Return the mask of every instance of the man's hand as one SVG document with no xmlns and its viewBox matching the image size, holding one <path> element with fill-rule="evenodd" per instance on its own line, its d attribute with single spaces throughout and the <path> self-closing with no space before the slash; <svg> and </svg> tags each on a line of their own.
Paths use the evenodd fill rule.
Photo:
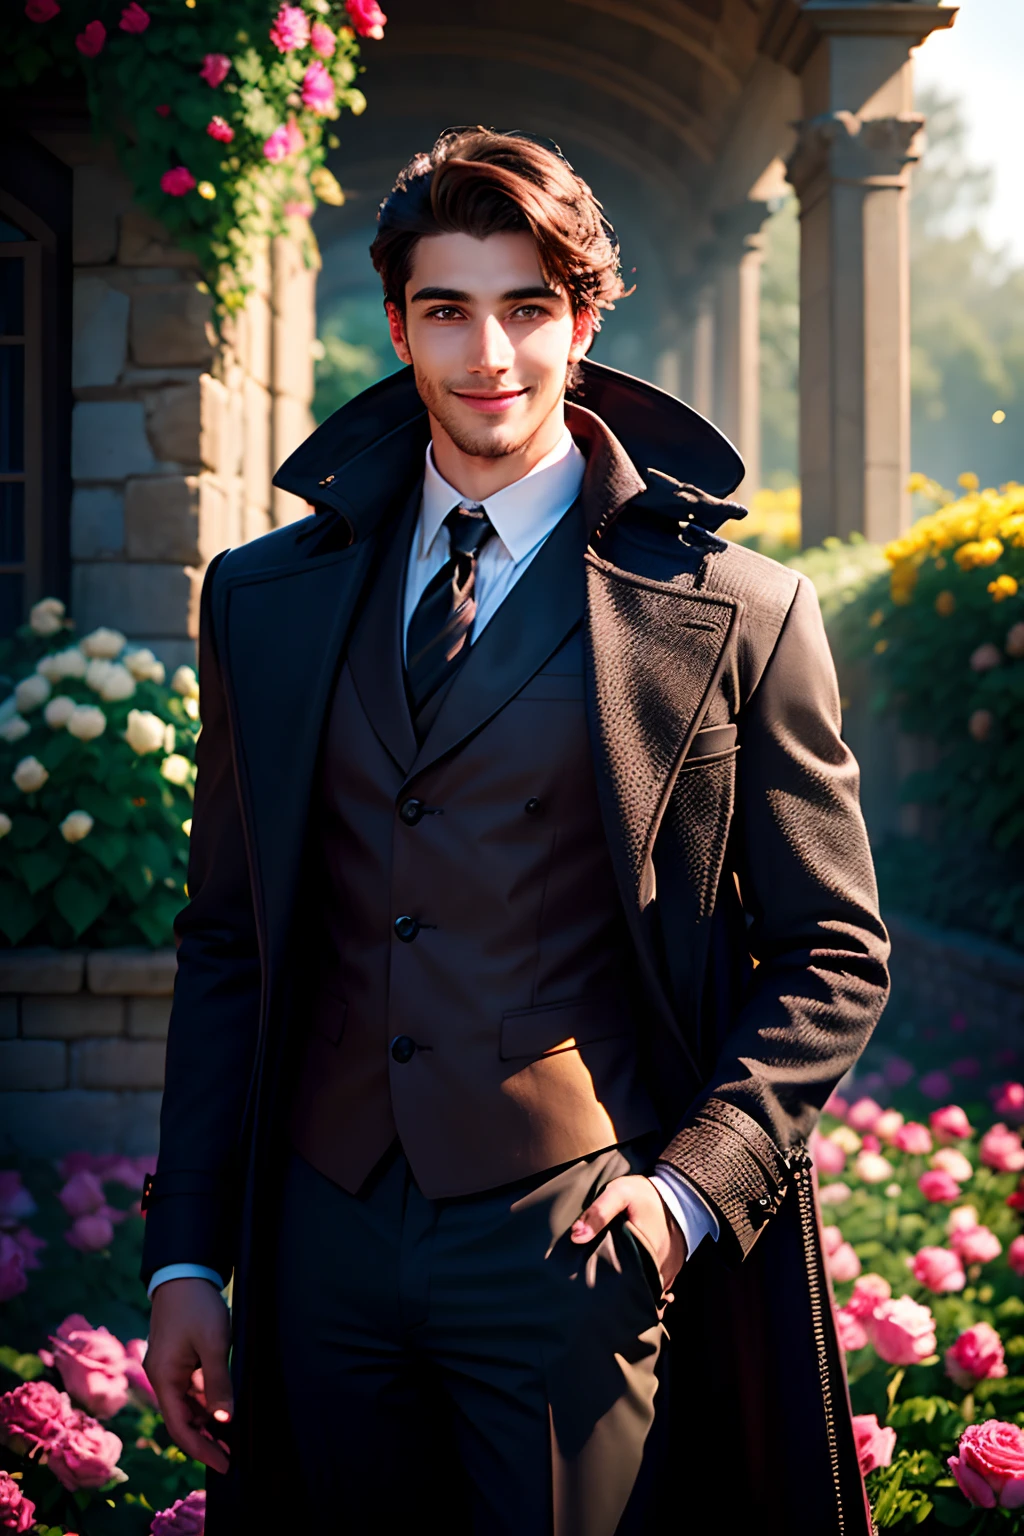
<svg viewBox="0 0 1024 1536">
<path fill-rule="evenodd" d="M 643 1237 L 656 1258 L 663 1289 L 667 1293 L 687 1258 L 686 1241 L 678 1224 L 665 1205 L 655 1185 L 646 1176 L 628 1175 L 613 1179 L 574 1224 L 571 1230 L 571 1241 L 581 1244 L 590 1241 L 620 1212 L 626 1212 L 627 1218 Z"/>
<path fill-rule="evenodd" d="M 197 1277 L 164 1281 L 154 1292 L 148 1350 L 145 1359 L 145 1370 L 155 1392 L 170 1435 L 182 1452 L 220 1473 L 227 1473 L 229 1462 L 227 1447 L 215 1438 L 212 1430 L 229 1422 L 233 1413 L 232 1389 L 228 1368 L 230 1325 L 228 1307 L 211 1282 Z"/>
</svg>

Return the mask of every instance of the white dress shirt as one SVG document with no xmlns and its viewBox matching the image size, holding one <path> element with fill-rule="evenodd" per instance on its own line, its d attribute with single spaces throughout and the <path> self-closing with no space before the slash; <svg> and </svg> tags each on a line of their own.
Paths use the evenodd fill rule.
<svg viewBox="0 0 1024 1536">
<path fill-rule="evenodd" d="M 405 631 L 425 587 L 451 556 L 444 518 L 456 505 L 483 506 L 495 532 L 478 555 L 475 591 L 477 607 L 470 642 L 476 639 L 580 492 L 586 461 L 566 427 L 557 445 L 528 474 L 478 503 L 462 495 L 441 476 L 434 463 L 432 448 L 427 447 L 422 498 L 407 567 L 404 613 Z M 717 1241 L 719 1229 L 715 1215 L 687 1180 L 668 1164 L 658 1163 L 651 1181 L 684 1234 L 689 1256 L 707 1234 Z M 190 1277 L 207 1279 L 223 1290 L 224 1280 L 212 1269 L 182 1262 L 157 1269 L 149 1284 L 149 1296 L 166 1280 Z"/>
</svg>

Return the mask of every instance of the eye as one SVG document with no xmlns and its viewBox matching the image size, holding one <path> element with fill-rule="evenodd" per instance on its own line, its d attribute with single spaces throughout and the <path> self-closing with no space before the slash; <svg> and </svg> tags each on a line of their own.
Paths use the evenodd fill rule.
<svg viewBox="0 0 1024 1536">
<path fill-rule="evenodd" d="M 460 317 L 462 312 L 455 307 L 448 305 L 438 306 L 427 311 L 428 318 L 432 318 L 444 321 Z"/>
<path fill-rule="evenodd" d="M 532 320 L 537 318 L 546 314 L 546 311 L 536 304 L 526 304 L 518 306 L 512 313 L 514 317 L 526 320 Z"/>
</svg>

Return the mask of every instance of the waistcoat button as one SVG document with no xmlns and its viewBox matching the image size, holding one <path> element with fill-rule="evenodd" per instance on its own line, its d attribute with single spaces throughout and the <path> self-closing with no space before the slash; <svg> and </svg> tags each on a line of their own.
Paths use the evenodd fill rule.
<svg viewBox="0 0 1024 1536">
<path fill-rule="evenodd" d="M 419 922 L 411 916 L 403 915 L 395 919 L 394 930 L 398 938 L 403 942 L 408 943 L 413 941 L 421 928 Z"/>
<path fill-rule="evenodd" d="M 535 797 L 531 797 L 526 803 L 524 809 L 527 814 L 535 814 L 541 810 L 541 801 Z"/>
<path fill-rule="evenodd" d="M 391 1043 L 390 1049 L 392 1058 L 399 1064 L 405 1064 L 409 1062 L 417 1049 L 417 1044 L 409 1037 L 399 1034 Z"/>
<path fill-rule="evenodd" d="M 424 813 L 424 807 L 423 802 L 415 798 L 410 798 L 403 802 L 399 809 L 398 814 L 403 823 L 409 826 L 415 826 L 421 819 Z"/>
</svg>

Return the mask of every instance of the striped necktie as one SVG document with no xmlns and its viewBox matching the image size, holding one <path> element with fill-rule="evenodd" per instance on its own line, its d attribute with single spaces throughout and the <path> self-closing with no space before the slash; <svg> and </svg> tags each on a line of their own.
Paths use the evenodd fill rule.
<svg viewBox="0 0 1024 1536">
<path fill-rule="evenodd" d="M 425 588 L 410 619 L 406 640 L 406 674 L 410 705 L 414 720 L 438 689 L 460 668 L 469 652 L 469 634 L 476 614 L 475 590 L 478 554 L 495 532 L 482 505 L 459 505 L 453 508 L 444 519 L 450 542 L 450 557 Z"/>
</svg>

